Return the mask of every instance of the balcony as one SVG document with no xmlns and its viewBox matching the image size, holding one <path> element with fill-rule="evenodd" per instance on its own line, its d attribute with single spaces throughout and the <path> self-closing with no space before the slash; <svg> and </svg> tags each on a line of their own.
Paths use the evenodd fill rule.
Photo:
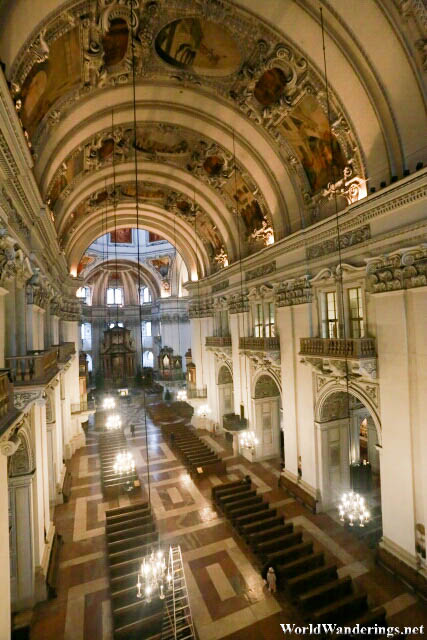
<svg viewBox="0 0 427 640">
<path fill-rule="evenodd" d="M 71 413 L 74 414 L 94 413 L 96 410 L 96 406 L 95 401 L 91 400 L 89 401 L 83 401 L 79 403 L 71 404 Z"/>
<path fill-rule="evenodd" d="M 256 365 L 263 364 L 273 368 L 280 368 L 280 340 L 279 336 L 269 337 L 251 337 L 241 337 L 239 340 L 239 349 L 241 354 L 245 355 Z"/>
<path fill-rule="evenodd" d="M 65 342 L 58 345 L 51 346 L 58 350 L 58 363 L 66 363 L 75 352 L 75 346 L 74 342 Z"/>
<path fill-rule="evenodd" d="M 13 384 L 9 381 L 9 370 L 4 369 L 0 369 L 0 435 L 4 432 L 11 422 L 20 413 L 14 406 Z"/>
<path fill-rule="evenodd" d="M 280 340 L 278 336 L 273 337 L 243 337 L 239 339 L 239 350 L 265 351 L 280 351 Z"/>
<path fill-rule="evenodd" d="M 186 377 L 185 373 L 180 369 L 176 371 L 172 369 L 171 370 L 155 371 L 153 372 L 153 376 L 155 380 L 161 381 L 185 381 Z"/>
<path fill-rule="evenodd" d="M 248 425 L 248 422 L 246 418 L 241 418 L 240 415 L 231 413 L 223 415 L 223 428 L 228 431 L 232 432 L 236 432 L 241 431 L 246 429 Z"/>
<path fill-rule="evenodd" d="M 231 336 L 208 336 L 205 340 L 205 345 L 207 350 L 218 353 L 224 353 L 231 356 L 232 340 Z"/>
<path fill-rule="evenodd" d="M 371 338 L 350 339 L 328 338 L 317 338 L 301 338 L 299 355 L 303 356 L 302 362 L 311 365 L 317 373 L 330 374 L 340 377 L 345 377 L 348 373 L 376 379 L 376 351 L 375 340 Z"/>
<path fill-rule="evenodd" d="M 58 347 L 53 347 L 44 351 L 33 351 L 24 356 L 18 356 L 6 358 L 6 363 L 10 370 L 13 383 L 17 386 L 32 385 L 41 385 L 47 383 L 58 371 Z"/>
<path fill-rule="evenodd" d="M 207 398 L 207 388 L 205 385 L 204 387 L 198 388 L 187 388 L 187 395 L 188 399 L 203 399 Z"/>
</svg>

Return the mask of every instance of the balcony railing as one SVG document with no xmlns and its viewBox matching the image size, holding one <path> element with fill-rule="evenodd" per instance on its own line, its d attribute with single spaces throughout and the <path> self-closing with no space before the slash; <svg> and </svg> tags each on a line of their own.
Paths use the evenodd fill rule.
<svg viewBox="0 0 427 640">
<path fill-rule="evenodd" d="M 71 413 L 74 414 L 82 413 L 84 412 L 95 411 L 96 409 L 95 401 L 91 400 L 90 401 L 86 401 L 78 403 L 72 404 L 71 405 Z"/>
<path fill-rule="evenodd" d="M 180 370 L 176 371 L 172 369 L 171 370 L 155 371 L 153 373 L 154 378 L 159 381 L 183 381 L 186 377 L 184 372 Z"/>
<path fill-rule="evenodd" d="M 300 338 L 300 355 L 324 357 L 351 358 L 355 359 L 364 358 L 376 358 L 375 340 L 371 338 L 350 339 L 326 338 Z"/>
<path fill-rule="evenodd" d="M 58 345 L 52 345 L 58 352 L 58 362 L 63 363 L 67 362 L 71 356 L 75 353 L 75 346 L 74 342 L 65 342 Z"/>
<path fill-rule="evenodd" d="M 207 388 L 205 385 L 204 387 L 198 388 L 187 388 L 187 397 L 190 399 L 195 399 L 199 398 L 204 399 L 202 398 L 207 398 Z"/>
<path fill-rule="evenodd" d="M 230 349 L 232 345 L 232 341 L 231 336 L 207 336 L 205 342 L 206 347 L 230 347 Z"/>
<path fill-rule="evenodd" d="M 277 336 L 273 337 L 241 337 L 239 340 L 239 349 L 244 350 L 269 351 L 276 351 L 280 350 L 280 338 Z"/>
<path fill-rule="evenodd" d="M 237 414 L 232 413 L 228 414 L 223 414 L 223 428 L 229 431 L 239 431 L 243 430 L 247 428 L 248 423 L 246 418 L 242 418 Z"/>
<path fill-rule="evenodd" d="M 4 369 L 0 369 L 0 435 L 13 418 L 18 414 L 18 410 L 14 406 L 14 402 L 13 385 L 10 381 L 9 376 L 9 370 Z"/>
<path fill-rule="evenodd" d="M 57 364 L 58 362 L 58 351 L 56 346 L 44 351 L 36 351 L 30 352 L 25 356 L 18 356 L 6 358 L 7 365 L 10 368 L 12 380 L 15 385 L 43 384 L 52 378 L 58 370 Z"/>
</svg>

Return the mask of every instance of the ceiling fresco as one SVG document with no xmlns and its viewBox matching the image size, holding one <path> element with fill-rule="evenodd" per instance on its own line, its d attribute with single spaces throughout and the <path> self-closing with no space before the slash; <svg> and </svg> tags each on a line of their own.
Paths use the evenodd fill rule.
<svg viewBox="0 0 427 640">
<path fill-rule="evenodd" d="M 78 0 L 67 5 L 67 10 L 52 13 L 21 49 L 11 69 L 11 92 L 36 163 L 60 123 L 93 92 L 99 92 L 132 83 L 132 54 L 134 50 L 137 81 L 147 83 L 178 83 L 219 99 L 260 130 L 284 165 L 299 192 L 299 201 L 313 223 L 321 218 L 324 204 L 334 191 L 339 193 L 343 206 L 357 200 L 365 183 L 364 160 L 352 127 L 332 91 L 330 95 L 332 129 L 328 122 L 322 74 L 292 44 L 283 40 L 273 28 L 227 1 L 188 0 L 156 1 L 99 0 L 92 2 Z M 62 243 L 67 242 L 64 235 L 84 221 L 86 213 L 101 205 L 109 195 L 99 192 L 64 213 L 63 206 L 74 189 L 89 175 L 111 163 L 132 162 L 135 147 L 141 161 L 159 162 L 182 169 L 213 189 L 222 200 L 229 216 L 237 216 L 246 254 L 260 250 L 267 229 L 269 242 L 275 239 L 273 219 L 263 193 L 242 162 L 214 140 L 168 122 L 147 122 L 137 122 L 136 136 L 132 124 L 116 126 L 113 132 L 103 129 L 90 139 L 81 140 L 55 173 L 43 196 L 55 216 Z M 224 244 L 213 221 L 204 212 L 199 221 L 199 231 L 213 258 Z M 159 186 L 139 194 L 142 201 L 166 202 L 170 194 Z M 129 184 L 117 197 L 134 198 Z M 100 92 L 100 112 L 106 107 Z M 191 217 L 175 204 L 176 212 Z M 264 158 L 264 170 L 268 174 L 268 161 Z"/>
</svg>

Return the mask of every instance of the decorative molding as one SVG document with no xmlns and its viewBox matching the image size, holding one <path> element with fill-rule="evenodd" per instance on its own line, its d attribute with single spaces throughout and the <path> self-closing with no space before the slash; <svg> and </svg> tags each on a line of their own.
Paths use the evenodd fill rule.
<svg viewBox="0 0 427 640">
<path fill-rule="evenodd" d="M 377 258 L 368 259 L 367 264 L 367 290 L 372 294 L 408 289 L 425 286 L 427 285 L 427 243 L 417 247 L 402 249 L 391 254 Z"/>
<path fill-rule="evenodd" d="M 302 278 L 289 280 L 287 281 L 281 282 L 277 289 L 275 299 L 275 303 L 277 307 L 289 306 L 294 305 L 310 303 L 312 300 L 312 290 L 310 284 L 310 276 L 305 276 Z"/>
<path fill-rule="evenodd" d="M 213 285 L 212 284 L 211 293 L 213 293 L 225 290 L 226 289 L 229 287 L 229 281 L 228 279 L 219 282 Z"/>
<path fill-rule="evenodd" d="M 263 276 L 273 273 L 276 269 L 276 261 L 274 260 L 266 264 L 261 265 L 253 269 L 249 270 L 245 272 L 245 280 L 250 281 Z"/>
<path fill-rule="evenodd" d="M 14 404 L 17 409 L 22 411 L 35 401 L 41 397 L 41 391 L 32 391 L 22 392 L 14 390 Z"/>
<path fill-rule="evenodd" d="M 317 258 L 335 253 L 340 249 L 344 249 L 369 240 L 371 237 L 370 225 L 366 225 L 362 227 L 349 232 L 341 233 L 338 241 L 338 236 L 313 246 L 307 247 L 306 252 L 307 259 Z"/>
</svg>

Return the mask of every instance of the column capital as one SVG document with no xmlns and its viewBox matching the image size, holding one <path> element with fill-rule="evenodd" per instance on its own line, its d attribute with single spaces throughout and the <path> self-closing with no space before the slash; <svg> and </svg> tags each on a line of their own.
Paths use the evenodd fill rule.
<svg viewBox="0 0 427 640">
<path fill-rule="evenodd" d="M 13 455 L 16 451 L 18 449 L 19 443 L 11 440 L 3 440 L 5 441 L 0 441 L 0 453 L 1 453 L 7 457 Z"/>
</svg>

